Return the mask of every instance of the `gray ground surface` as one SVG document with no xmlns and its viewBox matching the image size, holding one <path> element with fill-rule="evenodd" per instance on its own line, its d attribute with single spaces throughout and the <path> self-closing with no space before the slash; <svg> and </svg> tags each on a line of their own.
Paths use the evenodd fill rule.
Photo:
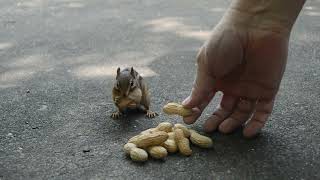
<svg viewBox="0 0 320 180">
<path fill-rule="evenodd" d="M 143 165 L 135 163 L 126 158 L 121 149 L 127 139 L 142 130 L 154 126 L 162 121 L 181 122 L 180 118 L 164 116 L 160 108 L 169 101 L 180 101 L 188 95 L 195 71 L 195 57 L 197 50 L 206 38 L 209 31 L 218 21 L 230 1 L 210 0 L 191 1 L 189 0 L 159 1 L 141 0 L 137 1 L 123 0 L 40 0 L 10 1 L 0 0 L 0 179 L 173 179 L 320 179 L 320 103 L 320 0 L 309 0 L 295 26 L 291 39 L 288 66 L 275 107 L 274 112 L 260 136 L 252 140 L 243 139 L 240 132 L 230 135 L 212 134 L 215 144 L 213 150 L 201 150 L 194 147 L 194 155 L 188 158 L 177 155 L 169 156 L 165 162 L 151 160 Z M 111 100 L 111 89 L 113 85 L 115 67 L 136 66 L 140 72 L 144 74 L 151 88 L 153 108 L 161 115 L 152 121 L 141 116 L 132 116 L 119 121 L 113 121 L 108 116 L 115 109 Z M 200 120 L 191 127 L 201 130 L 201 125 L 217 103 L 217 98 Z"/>
</svg>

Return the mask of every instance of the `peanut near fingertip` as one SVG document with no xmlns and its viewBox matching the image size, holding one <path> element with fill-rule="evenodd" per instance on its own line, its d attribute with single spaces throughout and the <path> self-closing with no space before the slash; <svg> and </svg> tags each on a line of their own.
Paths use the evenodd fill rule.
<svg viewBox="0 0 320 180">
<path fill-rule="evenodd" d="M 184 117 L 192 115 L 192 110 L 190 109 L 186 109 L 188 108 L 183 107 L 183 105 L 176 103 L 172 102 L 167 104 L 163 107 L 163 111 L 167 114 L 171 115 L 176 114 L 181 116 Z"/>
</svg>

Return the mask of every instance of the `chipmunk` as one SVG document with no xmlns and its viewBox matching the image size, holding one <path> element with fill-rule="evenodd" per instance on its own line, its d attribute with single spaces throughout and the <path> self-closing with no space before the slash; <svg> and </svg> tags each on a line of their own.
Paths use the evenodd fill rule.
<svg viewBox="0 0 320 180">
<path fill-rule="evenodd" d="M 111 114 L 112 119 L 117 119 L 123 115 L 124 111 L 128 108 L 138 109 L 142 109 L 146 114 L 147 118 L 153 118 L 158 115 L 158 114 L 150 110 L 150 95 L 146 84 L 144 80 L 137 71 L 135 71 L 132 66 L 131 68 L 126 68 L 121 71 L 119 67 L 117 70 L 116 81 L 112 91 L 113 100 L 118 109 L 119 110 Z"/>
</svg>

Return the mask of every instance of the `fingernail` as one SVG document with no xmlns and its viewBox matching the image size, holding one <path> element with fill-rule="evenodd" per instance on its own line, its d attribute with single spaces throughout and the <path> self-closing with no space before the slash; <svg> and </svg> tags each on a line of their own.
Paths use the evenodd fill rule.
<svg viewBox="0 0 320 180">
<path fill-rule="evenodd" d="M 184 117 L 183 120 L 185 124 L 192 124 L 194 122 L 194 118 L 191 116 L 189 117 Z"/>
<path fill-rule="evenodd" d="M 244 128 L 243 135 L 247 138 L 252 138 L 256 136 L 261 132 L 261 128 L 254 129 L 252 128 L 246 128 L 245 130 Z"/>
<path fill-rule="evenodd" d="M 221 123 L 218 128 L 220 129 L 218 130 L 222 133 L 226 134 L 231 133 L 232 129 L 231 130 L 230 126 L 227 125 L 229 124 Z"/>
<path fill-rule="evenodd" d="M 187 105 L 190 101 L 191 100 L 190 96 L 186 98 L 182 103 L 182 105 Z"/>
</svg>

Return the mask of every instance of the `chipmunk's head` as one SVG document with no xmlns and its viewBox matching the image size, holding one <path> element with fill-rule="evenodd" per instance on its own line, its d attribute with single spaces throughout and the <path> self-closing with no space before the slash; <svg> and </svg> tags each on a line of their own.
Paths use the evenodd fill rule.
<svg viewBox="0 0 320 180">
<path fill-rule="evenodd" d="M 115 88 L 120 91 L 122 96 L 127 97 L 131 91 L 133 91 L 137 86 L 137 73 L 132 67 L 130 68 L 126 68 L 121 71 L 119 67 L 117 70 L 116 81 Z"/>
</svg>

